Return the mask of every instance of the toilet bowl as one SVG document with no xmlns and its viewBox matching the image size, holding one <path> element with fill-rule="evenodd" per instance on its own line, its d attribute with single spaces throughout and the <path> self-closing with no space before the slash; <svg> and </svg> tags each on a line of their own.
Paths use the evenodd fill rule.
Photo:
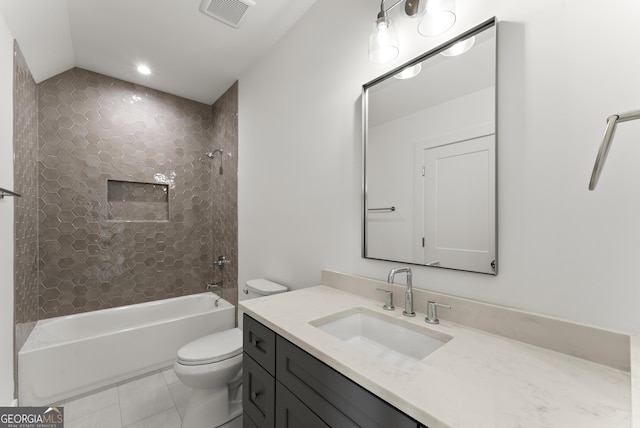
<svg viewBox="0 0 640 428">
<path fill-rule="evenodd" d="M 182 428 L 242 428 L 242 330 L 234 328 L 200 338 L 180 348 L 174 367 L 175 374 L 184 384 L 193 388 L 183 419 Z M 286 287 L 264 279 L 248 280 L 245 292 L 251 298 L 275 294 L 287 291 Z"/>
<path fill-rule="evenodd" d="M 235 427 L 235 424 L 225 425 L 226 423 L 240 418 L 242 411 L 241 397 L 242 361 L 242 332 L 238 329 L 231 329 L 200 338 L 182 347 L 178 352 L 178 358 L 174 365 L 174 370 L 177 376 L 184 384 L 193 388 L 193 393 L 187 405 L 182 424 L 182 428 L 192 428 Z M 241 426 L 241 420 L 237 426 Z"/>
</svg>

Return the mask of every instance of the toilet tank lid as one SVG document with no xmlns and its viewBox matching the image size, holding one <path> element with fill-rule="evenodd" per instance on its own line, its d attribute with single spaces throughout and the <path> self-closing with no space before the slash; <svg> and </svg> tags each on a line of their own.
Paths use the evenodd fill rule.
<svg viewBox="0 0 640 428">
<path fill-rule="evenodd" d="M 260 295 L 268 295 L 280 293 L 287 291 L 289 289 L 285 286 L 265 279 L 255 279 L 249 280 L 246 284 L 248 289 Z"/>
<path fill-rule="evenodd" d="M 241 354 L 243 345 L 242 340 L 242 331 L 237 328 L 223 331 L 202 337 L 191 342 L 179 349 L 178 354 L 178 363 L 185 365 L 202 365 L 222 361 Z"/>
</svg>

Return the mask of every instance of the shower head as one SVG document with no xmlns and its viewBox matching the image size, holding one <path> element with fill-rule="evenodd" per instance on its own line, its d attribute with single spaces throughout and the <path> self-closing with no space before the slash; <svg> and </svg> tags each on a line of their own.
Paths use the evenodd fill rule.
<svg viewBox="0 0 640 428">
<path fill-rule="evenodd" d="M 211 152 L 206 153 L 206 156 L 211 159 L 213 160 L 214 157 L 216 153 L 220 153 L 220 161 L 219 174 L 222 175 L 223 173 L 223 168 L 222 164 L 223 162 L 222 155 L 223 151 L 222 147 Z"/>
<path fill-rule="evenodd" d="M 220 147 L 220 149 L 217 149 L 212 152 L 210 152 L 206 153 L 206 156 L 211 159 L 213 159 L 216 153 L 221 153 L 221 155 L 223 151 Z"/>
<path fill-rule="evenodd" d="M 615 132 L 617 123 L 638 119 L 640 118 L 640 110 L 637 110 L 608 117 L 607 124 L 601 145 L 599 149 L 589 184 L 589 190 L 594 190 L 597 185 L 599 179 L 607 157 Z"/>
</svg>

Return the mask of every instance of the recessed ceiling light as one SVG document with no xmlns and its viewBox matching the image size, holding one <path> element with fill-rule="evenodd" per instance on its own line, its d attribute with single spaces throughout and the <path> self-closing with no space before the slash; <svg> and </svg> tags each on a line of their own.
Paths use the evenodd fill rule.
<svg viewBox="0 0 640 428">
<path fill-rule="evenodd" d="M 149 75 L 151 72 L 150 68 L 148 66 L 144 65 L 140 65 L 137 67 L 137 71 L 142 74 L 147 75 Z"/>
</svg>

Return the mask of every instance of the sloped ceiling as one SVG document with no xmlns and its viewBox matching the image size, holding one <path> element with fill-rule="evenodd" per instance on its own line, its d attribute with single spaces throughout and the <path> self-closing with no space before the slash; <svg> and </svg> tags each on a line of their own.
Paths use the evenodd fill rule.
<svg viewBox="0 0 640 428">
<path fill-rule="evenodd" d="M 250 8 L 238 30 L 226 25 L 200 12 L 200 0 L 0 0 L 0 9 L 13 35 L 18 42 L 37 83 L 75 66 L 205 103 L 211 104 L 236 80 L 259 60 L 313 4 L 316 0 L 255 0 L 256 5 Z M 139 64 L 146 64 L 153 71 L 147 77 L 136 71 Z"/>
</svg>

